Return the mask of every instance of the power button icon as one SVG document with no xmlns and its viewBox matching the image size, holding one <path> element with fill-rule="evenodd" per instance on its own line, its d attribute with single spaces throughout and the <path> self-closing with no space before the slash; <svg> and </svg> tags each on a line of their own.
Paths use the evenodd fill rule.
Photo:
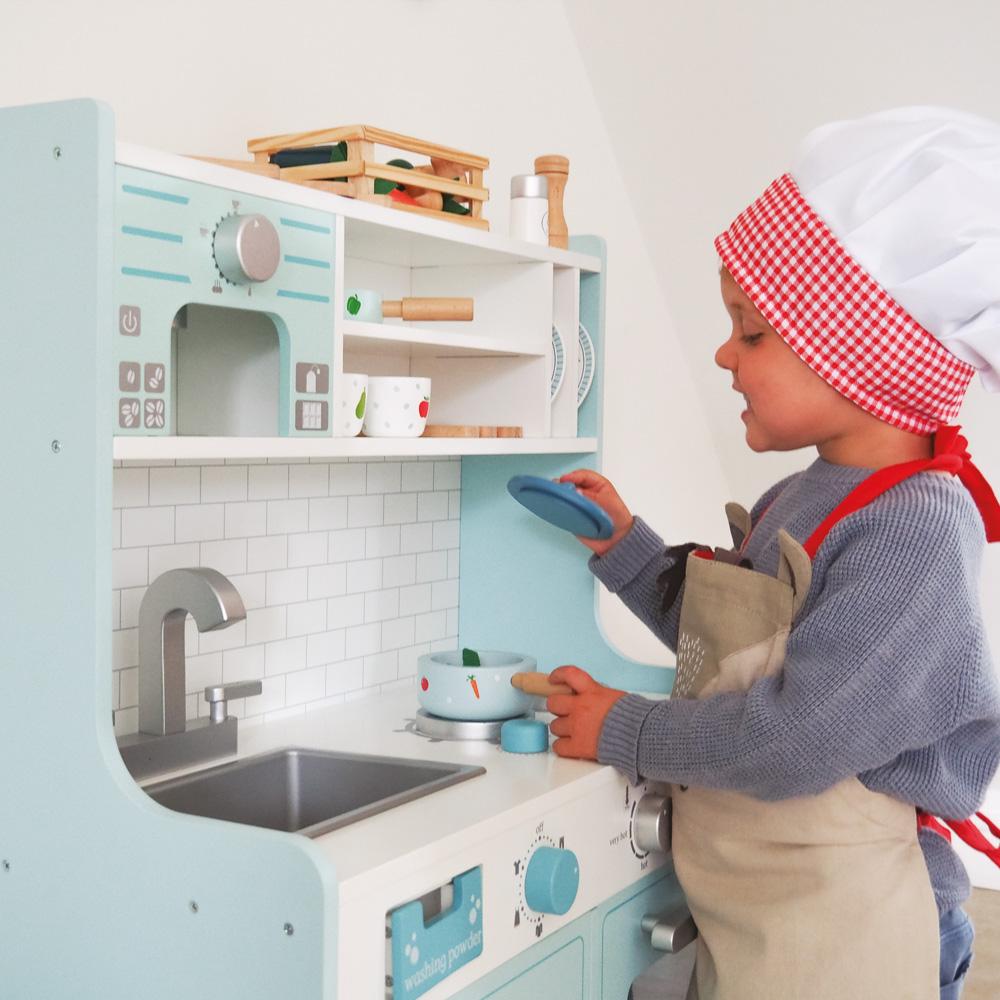
<svg viewBox="0 0 1000 1000">
<path fill-rule="evenodd" d="M 140 307 L 132 305 L 121 305 L 119 311 L 119 331 L 121 335 L 128 336 L 139 336 L 141 332 L 141 311 Z"/>
</svg>

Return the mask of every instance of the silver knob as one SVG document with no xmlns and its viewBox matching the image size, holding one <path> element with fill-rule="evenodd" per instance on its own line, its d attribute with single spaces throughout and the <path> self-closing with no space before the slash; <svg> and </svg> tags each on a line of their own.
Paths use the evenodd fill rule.
<svg viewBox="0 0 1000 1000">
<path fill-rule="evenodd" d="M 698 930 L 686 905 L 681 904 L 673 910 L 662 914 L 645 914 L 641 922 L 642 931 L 650 934 L 652 947 L 658 950 L 673 953 L 679 952 L 698 937 Z"/>
<path fill-rule="evenodd" d="M 214 723 L 225 722 L 227 715 L 227 701 L 234 698 L 255 696 L 262 694 L 262 681 L 254 680 L 223 685 L 205 687 L 204 696 L 210 707 L 210 721 Z"/>
<path fill-rule="evenodd" d="M 213 252 L 220 272 L 231 283 L 241 285 L 268 280 L 276 272 L 280 259 L 280 241 L 276 229 L 266 217 L 260 214 L 242 215 L 229 215 L 221 221 L 216 230 L 213 239 Z"/>
<path fill-rule="evenodd" d="M 643 796 L 639 801 L 633 817 L 633 841 L 636 847 L 644 851 L 669 852 L 671 847 L 671 801 L 669 796 L 652 793 Z"/>
</svg>

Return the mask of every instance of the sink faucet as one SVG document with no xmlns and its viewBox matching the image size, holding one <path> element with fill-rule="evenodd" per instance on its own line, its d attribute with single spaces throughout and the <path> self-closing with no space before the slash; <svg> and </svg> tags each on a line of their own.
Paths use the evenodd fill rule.
<svg viewBox="0 0 1000 1000">
<path fill-rule="evenodd" d="M 245 619 L 245 608 L 238 592 L 230 580 L 217 571 L 209 568 L 173 569 L 160 575 L 148 588 L 139 608 L 139 732 L 160 736 L 184 732 L 186 717 L 186 691 L 185 622 L 188 612 L 194 619 L 200 632 L 224 628 Z"/>
<path fill-rule="evenodd" d="M 224 575 L 210 568 L 186 568 L 167 571 L 150 584 L 139 608 L 139 733 L 120 738 L 118 744 L 126 766 L 135 779 L 237 752 L 237 719 L 226 714 L 226 699 L 261 694 L 260 680 L 207 688 L 204 693 L 211 706 L 210 717 L 186 722 L 186 695 L 185 620 L 191 613 L 200 632 L 224 628 L 245 619 L 245 607 L 236 588 Z"/>
</svg>

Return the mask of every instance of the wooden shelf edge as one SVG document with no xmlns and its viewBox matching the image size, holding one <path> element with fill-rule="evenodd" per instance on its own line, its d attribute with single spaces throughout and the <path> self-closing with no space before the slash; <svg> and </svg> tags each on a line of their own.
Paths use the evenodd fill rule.
<svg viewBox="0 0 1000 1000">
<path fill-rule="evenodd" d="M 597 438 L 383 438 L 221 437 L 161 437 L 115 436 L 113 442 L 114 460 L 139 462 L 147 461 L 218 459 L 369 458 L 528 454 L 570 454 L 595 452 L 597 448 Z"/>
</svg>

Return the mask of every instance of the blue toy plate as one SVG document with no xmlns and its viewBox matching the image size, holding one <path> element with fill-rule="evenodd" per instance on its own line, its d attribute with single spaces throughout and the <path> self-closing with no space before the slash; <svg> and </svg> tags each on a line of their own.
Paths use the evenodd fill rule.
<svg viewBox="0 0 1000 1000">
<path fill-rule="evenodd" d="M 512 497 L 540 518 L 575 535 L 595 539 L 608 539 L 613 533 L 613 526 L 610 518 L 602 508 L 582 495 L 572 484 L 555 482 L 546 478 L 529 475 L 520 475 L 512 478 L 506 486 Z"/>
</svg>

